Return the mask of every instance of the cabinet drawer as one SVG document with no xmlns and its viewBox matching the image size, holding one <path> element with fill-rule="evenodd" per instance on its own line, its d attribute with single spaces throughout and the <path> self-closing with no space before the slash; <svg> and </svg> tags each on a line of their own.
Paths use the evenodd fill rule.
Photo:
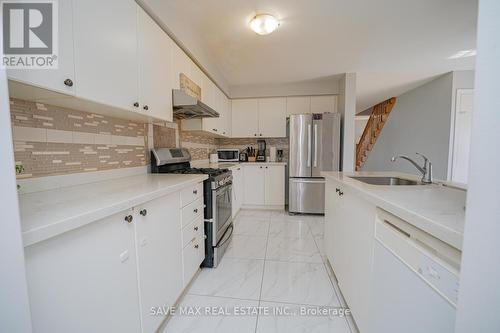
<svg viewBox="0 0 500 333">
<path fill-rule="evenodd" d="M 192 185 L 186 188 L 181 191 L 181 207 L 183 207 L 191 203 L 197 199 L 203 197 L 203 183 L 197 183 L 199 184 Z"/>
<path fill-rule="evenodd" d="M 202 238 L 204 234 L 204 221 L 202 216 L 200 216 L 200 217 L 182 229 L 182 246 L 184 247 L 190 242 L 194 239 L 198 238 Z"/>
<path fill-rule="evenodd" d="M 200 198 L 196 200 L 183 208 L 182 209 L 182 228 L 183 228 L 193 221 L 196 218 L 200 216 L 203 218 L 203 198 Z"/>
<path fill-rule="evenodd" d="M 183 250 L 183 275 L 184 287 L 188 284 L 198 269 L 199 269 L 200 265 L 204 259 L 205 255 L 204 241 L 204 237 L 199 237 L 189 243 Z"/>
</svg>

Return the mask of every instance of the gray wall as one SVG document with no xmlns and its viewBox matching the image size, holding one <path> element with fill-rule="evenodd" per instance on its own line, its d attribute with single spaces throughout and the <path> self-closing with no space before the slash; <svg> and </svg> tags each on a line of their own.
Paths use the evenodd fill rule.
<svg viewBox="0 0 500 333">
<path fill-rule="evenodd" d="M 395 154 L 404 154 L 413 158 L 415 152 L 420 152 L 428 156 L 433 163 L 434 169 L 434 175 L 436 179 L 446 179 L 448 168 L 451 117 L 453 106 L 453 73 L 448 73 L 436 79 L 398 97 L 396 103 L 382 132 L 362 169 L 364 171 L 396 171 L 416 174 L 420 173 L 406 161 L 402 160 L 392 163 L 389 159 Z"/>
</svg>

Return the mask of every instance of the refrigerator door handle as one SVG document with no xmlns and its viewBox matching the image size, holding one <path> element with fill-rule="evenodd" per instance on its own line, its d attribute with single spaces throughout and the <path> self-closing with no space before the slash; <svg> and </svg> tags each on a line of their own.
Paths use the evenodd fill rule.
<svg viewBox="0 0 500 333">
<path fill-rule="evenodd" d="M 311 147 L 312 135 L 311 130 L 311 126 L 309 123 L 308 128 L 308 154 L 307 163 L 307 167 L 311 167 Z"/>
<path fill-rule="evenodd" d="M 318 143 L 318 136 L 317 138 L 318 132 L 317 134 L 318 129 L 318 125 L 316 123 L 314 126 L 314 165 L 312 165 L 316 168 L 317 167 Z"/>
</svg>

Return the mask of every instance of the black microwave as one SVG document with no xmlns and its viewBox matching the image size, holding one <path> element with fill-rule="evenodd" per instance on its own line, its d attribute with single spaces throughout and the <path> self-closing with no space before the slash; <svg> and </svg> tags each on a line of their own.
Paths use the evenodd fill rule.
<svg viewBox="0 0 500 333">
<path fill-rule="evenodd" d="M 238 162 L 239 160 L 239 149 L 218 149 L 217 151 L 218 157 L 218 161 L 221 162 Z"/>
</svg>

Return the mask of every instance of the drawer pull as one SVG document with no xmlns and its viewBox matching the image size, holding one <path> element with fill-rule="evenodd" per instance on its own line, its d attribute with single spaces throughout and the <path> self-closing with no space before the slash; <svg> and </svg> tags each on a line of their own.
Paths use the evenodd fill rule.
<svg viewBox="0 0 500 333">
<path fill-rule="evenodd" d="M 200 248 L 199 247 L 199 245 L 197 244 L 193 247 L 196 249 Z"/>
<path fill-rule="evenodd" d="M 147 215 L 147 211 L 148 210 L 144 209 L 140 211 L 140 215 L 145 216 Z"/>
<path fill-rule="evenodd" d="M 197 226 L 193 228 L 195 229 L 193 230 L 198 231 L 199 229 L 199 227 Z"/>
<path fill-rule="evenodd" d="M 195 190 L 193 190 L 193 194 L 196 195 L 198 194 L 198 192 L 195 188 Z"/>
<path fill-rule="evenodd" d="M 340 189 L 338 188 L 336 188 L 336 192 L 339 193 L 340 191 Z"/>
<path fill-rule="evenodd" d="M 127 215 L 129 216 L 126 216 L 124 220 L 129 223 L 131 223 L 133 220 L 133 216 L 131 215 Z"/>
<path fill-rule="evenodd" d="M 197 208 L 192 211 L 196 214 L 197 212 L 198 214 L 198 209 Z"/>
</svg>

